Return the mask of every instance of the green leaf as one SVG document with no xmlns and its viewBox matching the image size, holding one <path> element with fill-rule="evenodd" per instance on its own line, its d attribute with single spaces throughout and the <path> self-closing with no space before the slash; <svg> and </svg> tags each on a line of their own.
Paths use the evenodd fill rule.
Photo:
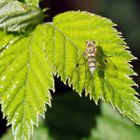
<svg viewBox="0 0 140 140">
<path fill-rule="evenodd" d="M 5 30 L 9 32 L 23 32 L 28 28 L 32 28 L 43 21 L 44 15 L 42 11 L 38 8 L 32 5 L 28 5 L 24 3 L 22 3 L 16 0 L 1 0 L 0 3 L 0 29 Z"/>
<path fill-rule="evenodd" d="M 52 140 L 52 139 L 49 134 L 48 128 L 41 126 L 43 127 L 35 128 L 35 129 L 32 139 L 35 140 Z M 12 136 L 12 132 L 11 129 L 9 130 L 8 131 L 1 139 L 2 140 L 10 140 L 8 139 L 12 140 L 10 139 L 14 136 Z"/>
<path fill-rule="evenodd" d="M 25 0 L 26 2 L 32 5 L 38 6 L 39 5 L 39 1 L 41 0 Z"/>
<path fill-rule="evenodd" d="M 140 124 L 140 104 L 135 96 L 136 92 L 131 86 L 136 85 L 134 81 L 129 77 L 135 74 L 129 62 L 134 59 L 134 58 L 128 50 L 125 42 L 121 37 L 121 35 L 113 28 L 114 24 L 110 20 L 97 15 L 79 11 L 77 12 L 68 12 L 59 15 L 54 18 L 53 23 L 48 23 L 40 25 L 33 31 L 29 33 L 16 35 L 17 34 L 7 34 L 3 32 L 0 32 L 0 37 L 4 37 L 0 43 L 0 102 L 2 105 L 2 110 L 8 121 L 8 124 L 12 124 L 13 133 L 16 139 L 28 140 L 33 131 L 33 126 L 38 124 L 38 120 L 39 116 L 43 115 L 46 108 L 45 104 L 50 104 L 50 98 L 51 100 L 49 89 L 53 89 L 53 79 L 52 72 L 60 76 L 64 83 L 67 83 L 80 94 L 85 90 L 86 94 L 95 100 L 96 104 L 100 98 L 111 103 L 114 107 L 118 108 L 122 114 L 127 116 L 138 124 Z M 0 3 L 1 8 L 0 11 L 0 24 L 5 23 L 2 29 L 11 32 L 19 32 L 23 31 L 30 26 L 34 25 L 34 20 L 39 19 L 39 15 L 35 18 L 32 14 L 35 14 L 31 6 L 31 16 L 29 13 L 29 19 L 24 17 L 28 16 L 27 7 L 21 3 L 14 0 L 2 0 Z M 96 69 L 93 75 L 89 70 L 88 64 L 83 54 L 86 48 L 86 41 L 88 40 L 95 41 L 97 50 L 96 61 Z M 21 16 L 21 21 L 19 17 L 20 12 L 25 16 Z M 7 18 L 3 18 L 5 13 Z M 6 9 L 11 8 L 9 11 Z M 25 10 L 27 12 L 21 12 Z"/>
<path fill-rule="evenodd" d="M 15 39 L 16 41 L 16 37 L 11 34 L 8 35 L 8 34 L 4 32 L 0 32 L 0 54 L 2 52 L 5 47 L 9 44 L 14 42 Z"/>
<path fill-rule="evenodd" d="M 49 89 L 53 89 L 54 83 L 52 73 L 47 61 L 46 55 L 43 49 L 43 45 L 44 43 L 40 40 L 41 36 L 41 32 L 35 29 L 35 31 L 21 38 L 17 41 L 13 43 L 8 45 L 0 54 L 0 102 L 2 105 L 2 111 L 7 118 L 8 124 L 12 124 L 12 128 L 15 139 L 19 139 L 28 140 L 30 136 L 33 132 L 33 125 L 38 125 L 39 116 L 43 116 L 46 109 L 46 104 L 51 105 L 50 98 L 51 100 Z"/>
<path fill-rule="evenodd" d="M 92 130 L 90 138 L 83 140 L 139 140 L 140 136 L 140 132 L 139 134 L 140 128 L 138 128 L 138 127 L 128 120 L 124 118 L 117 112 L 113 111 L 111 107 L 108 105 L 102 104 L 102 116 L 98 117 L 97 120 L 97 128 Z"/>
<path fill-rule="evenodd" d="M 135 96 L 136 92 L 131 86 L 136 85 L 130 76 L 135 75 L 134 71 L 133 71 L 129 62 L 134 59 L 130 51 L 126 50 L 128 48 L 120 33 L 114 28 L 115 24 L 110 20 L 102 17 L 98 15 L 85 12 L 72 12 L 67 12 L 59 15 L 54 18 L 53 23 L 49 23 L 44 25 L 44 32 L 42 32 L 42 38 L 44 35 L 44 41 L 46 38 L 46 52 L 47 52 L 50 64 L 57 75 L 61 77 L 62 81 L 69 84 L 69 86 L 72 86 L 81 96 L 81 92 L 85 89 L 86 95 L 89 94 L 91 99 L 92 97 L 96 103 L 101 99 L 111 103 L 115 107 L 124 115 L 125 115 L 135 122 L 135 123 L 140 124 L 140 104 L 138 100 Z M 86 41 L 88 40 L 95 41 L 97 50 L 96 61 L 96 69 L 93 75 L 89 70 L 88 62 L 85 59 L 83 54 L 86 48 Z M 46 36 L 46 32 L 49 34 Z"/>
</svg>

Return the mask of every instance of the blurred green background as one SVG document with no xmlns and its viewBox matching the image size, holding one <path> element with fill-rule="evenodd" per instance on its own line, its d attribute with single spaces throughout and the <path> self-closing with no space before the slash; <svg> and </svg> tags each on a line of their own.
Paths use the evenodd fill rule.
<svg viewBox="0 0 140 140">
<path fill-rule="evenodd" d="M 45 121 L 42 121 L 40 127 L 36 129 L 34 135 L 33 140 L 127 140 L 136 140 L 140 139 L 140 128 L 131 122 L 123 118 L 116 112 L 114 112 L 109 108 L 103 105 L 95 106 L 94 101 L 90 101 L 89 98 L 84 96 L 84 92 L 81 99 L 78 94 L 74 92 L 69 88 L 62 83 L 59 78 L 55 78 L 56 88 L 56 92 L 51 94 L 53 98 L 52 103 L 52 108 L 49 108 L 47 112 Z M 50 15 L 46 19 L 46 21 L 51 21 L 54 16 L 60 13 L 71 10 L 84 10 L 98 14 L 105 17 L 109 18 L 118 25 L 118 31 L 122 32 L 124 37 L 134 56 L 138 57 L 139 59 L 133 62 L 132 63 L 134 69 L 139 75 L 138 77 L 133 77 L 137 84 L 140 85 L 140 48 L 139 49 L 140 39 L 140 0 L 74 0 L 76 1 L 68 0 L 41 0 L 40 5 L 43 8 L 49 7 L 50 9 L 46 13 Z M 7 132 L 6 121 L 2 119 L 2 114 L 0 114 L 0 136 L 4 136 L 3 138 L 1 137 L 0 139 L 5 140 L 11 139 L 11 134 L 9 130 L 6 135 L 3 135 Z M 140 89 L 136 89 L 139 93 L 140 93 Z"/>
</svg>

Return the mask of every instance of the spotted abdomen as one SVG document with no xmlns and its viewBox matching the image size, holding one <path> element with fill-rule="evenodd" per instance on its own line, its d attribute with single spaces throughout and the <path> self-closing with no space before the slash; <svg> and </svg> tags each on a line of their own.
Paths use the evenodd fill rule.
<svg viewBox="0 0 140 140">
<path fill-rule="evenodd" d="M 93 74 L 95 70 L 96 66 L 96 61 L 95 57 L 91 56 L 89 56 L 88 59 L 88 63 L 90 72 Z"/>
<path fill-rule="evenodd" d="M 95 42 L 93 41 L 87 41 L 86 44 L 87 46 L 85 50 L 85 54 L 87 59 L 90 72 L 93 74 L 96 68 L 96 54 L 97 50 L 95 46 Z"/>
</svg>

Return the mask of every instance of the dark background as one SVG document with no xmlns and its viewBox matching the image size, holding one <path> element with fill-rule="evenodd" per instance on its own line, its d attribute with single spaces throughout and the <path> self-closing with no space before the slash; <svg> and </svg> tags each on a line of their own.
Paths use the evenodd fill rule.
<svg viewBox="0 0 140 140">
<path fill-rule="evenodd" d="M 132 62 L 135 71 L 140 75 L 140 47 L 139 49 L 140 39 L 140 0 L 74 0 L 76 1 L 70 0 L 42 0 L 40 3 L 40 7 L 43 8 L 49 7 L 50 8 L 46 13 L 50 16 L 46 18 L 46 21 L 51 21 L 54 16 L 60 13 L 71 10 L 84 10 L 95 13 L 108 18 L 112 19 L 118 25 L 117 29 L 123 33 L 123 36 L 130 47 L 131 52 L 132 51 L 133 55 L 139 58 L 138 60 Z M 100 114 L 100 108 L 95 105 L 93 101 L 90 101 L 88 97 L 84 97 L 80 98 L 78 94 L 73 92 L 73 91 L 62 83 L 59 79 L 55 79 L 56 83 L 56 92 L 52 94 L 53 97 L 52 108 L 47 111 L 46 118 L 46 123 L 49 128 L 50 134 L 56 139 L 63 140 L 78 140 L 82 137 L 88 137 L 91 128 L 96 126 L 95 116 Z M 0 137 L 6 132 L 6 121 L 2 119 L 2 115 L 0 112 Z M 140 76 L 138 76 L 134 78 L 135 82 L 140 85 Z M 140 90 L 136 89 L 139 93 Z"/>
</svg>

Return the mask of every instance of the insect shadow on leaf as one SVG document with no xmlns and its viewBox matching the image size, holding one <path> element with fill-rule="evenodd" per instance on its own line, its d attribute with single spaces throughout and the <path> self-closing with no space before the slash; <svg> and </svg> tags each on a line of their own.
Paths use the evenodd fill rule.
<svg viewBox="0 0 140 140">
<path fill-rule="evenodd" d="M 96 59 L 97 59 L 98 66 L 97 68 L 98 76 L 100 77 L 102 84 L 102 91 L 104 91 L 103 95 L 105 99 L 106 95 L 106 89 L 110 92 L 114 94 L 115 93 L 114 89 L 109 81 L 107 74 L 106 73 L 108 68 L 109 70 L 109 67 L 108 67 L 110 63 L 113 64 L 112 65 L 115 70 L 116 70 L 118 69 L 116 65 L 114 64 L 111 63 L 111 61 L 110 62 L 110 58 L 114 57 L 111 55 L 106 55 L 103 50 L 101 45 L 96 46 L 98 47 L 98 54 Z"/>
</svg>

